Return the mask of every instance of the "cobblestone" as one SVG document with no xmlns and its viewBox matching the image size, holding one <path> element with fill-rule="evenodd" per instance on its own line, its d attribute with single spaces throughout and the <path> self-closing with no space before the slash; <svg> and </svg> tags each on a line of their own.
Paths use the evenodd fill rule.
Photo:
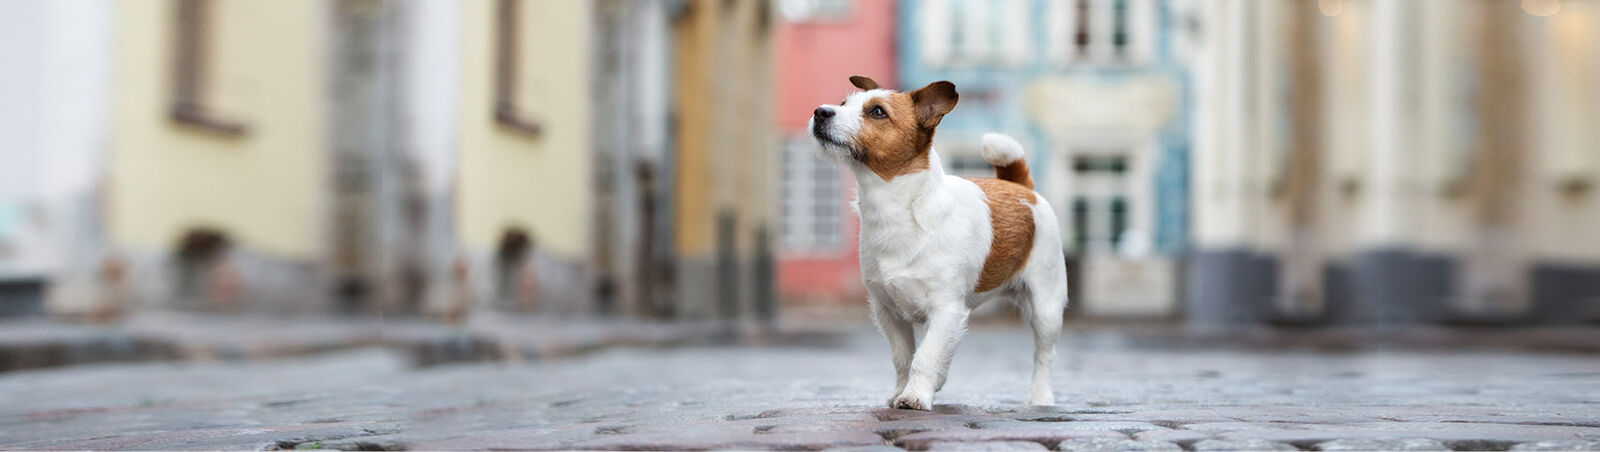
<svg viewBox="0 0 1600 452">
<path fill-rule="evenodd" d="M 1541 441 L 1518 444 L 1508 449 L 1514 451 L 1549 451 L 1600 450 L 1600 440 L 1593 441 L 1573 440 L 1557 440 L 1553 441 Z"/>
<path fill-rule="evenodd" d="M 1183 449 L 1174 443 L 1159 441 L 1147 441 L 1109 438 L 1087 438 L 1067 440 L 1057 445 L 1056 450 L 1062 451 L 1085 452 L 1178 452 Z"/>
<path fill-rule="evenodd" d="M 1194 451 L 1298 451 L 1299 449 L 1293 445 L 1277 442 L 1258 439 L 1236 440 L 1228 440 L 1208 439 L 1194 443 L 1193 447 Z"/>
<path fill-rule="evenodd" d="M 899 452 L 904 449 L 887 445 L 875 445 L 873 446 L 858 446 L 842 447 L 823 449 L 828 452 Z"/>
<path fill-rule="evenodd" d="M 1248 428 L 1218 433 L 1218 437 L 1224 439 L 1249 440 L 1257 439 L 1299 444 L 1304 444 L 1341 439 L 1382 440 L 1410 437 L 1422 437 L 1438 440 L 1453 448 L 1471 449 L 1480 447 L 1497 448 L 1513 443 L 1594 438 L 1600 438 L 1600 428 L 1553 425 L 1462 423 L 1416 423 L 1370 422 L 1355 424 L 1293 424 L 1275 428 Z"/>
<path fill-rule="evenodd" d="M 1132 435 L 1135 440 L 1146 441 L 1150 441 L 1171 442 L 1181 444 L 1191 444 L 1198 441 L 1211 438 L 1212 434 L 1208 433 L 1188 430 L 1154 430 L 1137 433 Z"/>
<path fill-rule="evenodd" d="M 1600 450 L 1600 360 L 1586 354 L 1497 351 L 1345 351 L 1236 349 L 1132 344 L 1114 335 L 1074 333 L 1062 339 L 1055 386 L 1059 407 L 1022 407 L 1031 367 L 1027 332 L 978 327 L 957 353 L 951 376 L 932 413 L 882 408 L 894 378 L 882 338 L 863 330 L 830 347 L 696 347 L 673 349 L 612 349 L 569 359 L 414 367 L 409 355 L 390 349 L 368 349 L 265 361 L 115 363 L 0 373 L 0 449 L 261 449 L 307 447 L 349 449 L 638 449 L 943 450 L 949 448 L 1036 448 L 1085 451 L 1442 449 L 1471 450 Z"/>
<path fill-rule="evenodd" d="M 1447 451 L 1452 450 L 1441 442 L 1436 440 L 1423 438 L 1409 438 L 1407 439 L 1390 439 L 1386 440 L 1374 439 L 1344 439 L 1328 441 L 1316 444 L 1312 449 L 1322 451 L 1372 451 L 1376 450 L 1397 451 Z"/>
<path fill-rule="evenodd" d="M 981 442 L 939 442 L 931 443 L 926 450 L 933 451 L 989 452 L 1018 451 L 1044 451 L 1049 450 L 1039 443 L 1030 441 L 983 441 Z"/>
<path fill-rule="evenodd" d="M 417 365 L 431 365 L 488 360 L 523 361 L 575 356 L 594 350 L 626 345 L 655 346 L 738 340 L 808 340 L 813 332 L 733 334 L 715 322 L 624 322 L 500 315 L 479 315 L 457 326 L 417 319 L 393 320 L 360 317 L 290 318 L 254 314 L 208 315 L 173 312 L 142 312 L 113 325 L 85 325 L 52 321 L 0 319 L 0 371 L 107 362 L 183 360 L 239 360 L 290 357 L 363 347 L 385 346 L 402 351 Z"/>
<path fill-rule="evenodd" d="M 1126 439 L 1124 435 L 1114 432 L 1082 430 L 1047 429 L 1046 428 L 1024 430 L 1020 429 L 985 430 L 942 430 L 916 433 L 895 439 L 894 444 L 908 450 L 926 450 L 931 444 L 943 442 L 982 442 L 1005 441 L 1026 441 L 1035 442 L 1048 447 L 1052 447 L 1068 439 L 1101 437 L 1105 438 Z"/>
</svg>

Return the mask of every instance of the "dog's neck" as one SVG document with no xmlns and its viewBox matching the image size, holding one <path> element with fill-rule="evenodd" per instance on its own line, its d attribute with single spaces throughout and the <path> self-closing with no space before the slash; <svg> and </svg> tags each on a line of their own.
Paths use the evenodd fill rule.
<svg viewBox="0 0 1600 452">
<path fill-rule="evenodd" d="M 935 197 L 944 187 L 945 172 L 937 153 L 931 147 L 928 152 L 929 166 L 927 170 L 896 176 L 886 181 L 875 172 L 860 163 L 852 163 L 852 170 L 857 182 L 858 211 L 864 228 L 879 226 L 886 222 L 897 222 L 909 219 L 916 223 L 929 217 L 927 212 L 916 212 L 924 206 L 924 201 Z"/>
</svg>

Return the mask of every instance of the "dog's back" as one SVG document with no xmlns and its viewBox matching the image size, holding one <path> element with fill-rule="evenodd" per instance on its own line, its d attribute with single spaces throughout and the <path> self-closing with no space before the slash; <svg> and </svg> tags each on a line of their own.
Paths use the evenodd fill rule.
<svg viewBox="0 0 1600 452">
<path fill-rule="evenodd" d="M 1002 134 L 990 133 L 983 136 L 983 157 L 996 168 L 996 178 L 968 178 L 982 190 L 987 198 L 994 238 L 974 292 L 985 292 L 992 290 L 1013 279 L 1027 261 L 1034 246 L 1035 218 L 1033 206 L 1037 204 L 1037 195 L 1032 189 L 1034 185 L 1022 146 L 1012 138 Z"/>
</svg>

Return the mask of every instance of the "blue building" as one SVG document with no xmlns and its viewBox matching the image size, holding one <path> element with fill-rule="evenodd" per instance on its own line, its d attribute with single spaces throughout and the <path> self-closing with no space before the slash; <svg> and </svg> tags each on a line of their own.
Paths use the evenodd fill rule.
<svg viewBox="0 0 1600 452">
<path fill-rule="evenodd" d="M 1073 266 L 1074 306 L 1092 315 L 1171 315 L 1177 306 L 1178 263 L 1187 247 L 1189 150 L 1186 113 L 1188 98 L 1187 74 L 1174 43 L 1180 23 L 1167 0 L 901 0 L 898 15 L 900 88 L 914 88 L 939 79 L 956 83 L 962 101 L 942 123 L 934 144 L 950 173 L 966 176 L 992 176 L 992 169 L 979 155 L 979 137 L 990 130 L 1015 135 L 1029 150 L 1037 188 L 1056 209 Z"/>
</svg>

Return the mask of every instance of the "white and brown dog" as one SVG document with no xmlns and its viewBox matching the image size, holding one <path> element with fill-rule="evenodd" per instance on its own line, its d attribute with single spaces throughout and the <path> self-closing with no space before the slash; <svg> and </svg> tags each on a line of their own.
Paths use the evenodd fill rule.
<svg viewBox="0 0 1600 452">
<path fill-rule="evenodd" d="M 861 269 L 874 319 L 891 345 L 898 386 L 888 403 L 891 408 L 931 410 L 934 394 L 944 384 L 952 354 L 964 334 L 970 310 L 991 299 L 1007 299 L 1017 304 L 1035 334 L 1034 373 L 1027 405 L 1054 404 L 1050 375 L 1067 296 L 1065 264 L 1055 215 L 1049 204 L 1035 192 L 1022 147 L 1009 136 L 991 133 L 983 136 L 983 157 L 996 167 L 997 178 L 964 178 L 946 175 L 931 144 L 937 125 L 959 102 L 954 84 L 942 80 L 908 93 L 883 89 L 870 78 L 855 76 L 849 80 L 863 91 L 852 93 L 840 104 L 815 108 L 809 127 L 827 158 L 845 163 L 853 172 L 859 186 L 856 207 L 861 218 L 860 247 Z M 919 346 L 912 325 L 927 324 Z"/>
</svg>

